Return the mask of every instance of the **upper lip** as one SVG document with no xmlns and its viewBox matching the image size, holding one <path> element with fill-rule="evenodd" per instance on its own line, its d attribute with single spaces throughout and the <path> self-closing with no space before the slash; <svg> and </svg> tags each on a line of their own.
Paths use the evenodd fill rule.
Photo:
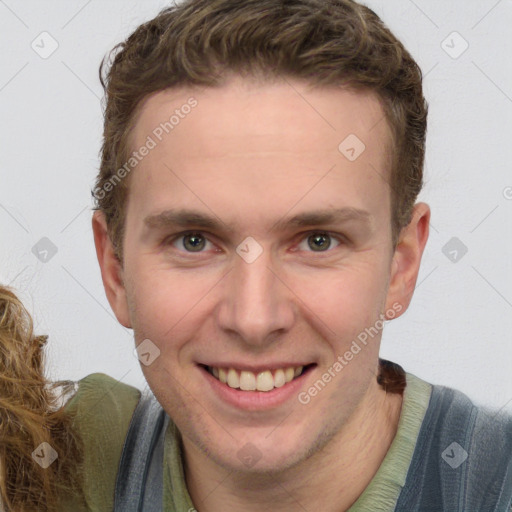
<svg viewBox="0 0 512 512">
<path fill-rule="evenodd" d="M 304 367 L 315 363 L 307 362 L 283 362 L 263 364 L 254 364 L 231 362 L 217 362 L 213 363 L 198 363 L 203 366 L 229 369 L 231 368 L 242 371 L 249 371 L 255 373 L 271 370 L 272 371 L 280 369 L 285 369 L 291 367 L 296 368 L 301 366 Z"/>
</svg>

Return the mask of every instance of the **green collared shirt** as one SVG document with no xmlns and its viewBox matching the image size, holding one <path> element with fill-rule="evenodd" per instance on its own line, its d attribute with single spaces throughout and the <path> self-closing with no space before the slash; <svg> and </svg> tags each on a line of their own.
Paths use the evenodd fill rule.
<svg viewBox="0 0 512 512">
<path fill-rule="evenodd" d="M 141 392 L 136 388 L 119 382 L 104 373 L 94 373 L 80 380 L 77 393 L 67 402 L 65 409 L 76 413 L 78 427 L 85 443 L 84 477 L 81 495 L 63 498 L 61 510 L 77 512 L 105 512 L 113 510 L 115 482 L 123 445 L 133 412 Z M 369 510 L 393 510 L 405 481 L 423 419 L 429 403 L 432 385 L 406 372 L 407 382 L 396 436 L 377 472 L 362 494 L 349 510 L 353 512 L 365 512 Z M 183 469 L 181 435 L 171 420 L 166 433 L 165 440 L 163 477 L 164 481 L 163 509 L 167 512 L 187 512 L 195 507 L 186 488 Z"/>
</svg>

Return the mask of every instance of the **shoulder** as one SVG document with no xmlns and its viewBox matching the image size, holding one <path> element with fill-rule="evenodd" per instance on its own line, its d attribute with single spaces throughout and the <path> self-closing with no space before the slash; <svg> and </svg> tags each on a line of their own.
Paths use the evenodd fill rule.
<svg viewBox="0 0 512 512">
<path fill-rule="evenodd" d="M 459 390 L 439 385 L 433 385 L 431 398 L 429 406 L 429 420 L 437 425 L 438 429 L 444 426 L 457 430 L 465 430 L 468 438 L 477 436 L 482 440 L 489 436 L 499 437 L 512 443 L 512 415 L 500 409 L 495 410 L 487 406 L 477 404 L 464 393 Z"/>
<path fill-rule="evenodd" d="M 420 441 L 427 439 L 430 446 L 436 446 L 441 454 L 440 462 L 443 466 L 447 465 L 452 467 L 467 461 L 468 479 L 473 475 L 478 480 L 483 472 L 493 469 L 504 475 L 512 476 L 512 416 L 502 410 L 495 410 L 487 406 L 477 404 L 469 397 L 459 390 L 439 385 L 432 385 L 432 391 L 428 408 L 425 416 L 420 434 Z"/>
<path fill-rule="evenodd" d="M 423 400 L 428 405 L 423 422 L 423 434 L 438 432 L 447 429 L 451 429 L 458 433 L 463 429 L 470 437 L 482 434 L 481 429 L 485 428 L 486 434 L 499 435 L 509 439 L 512 435 L 512 414 L 499 409 L 495 410 L 485 405 L 479 404 L 474 401 L 467 395 L 457 389 L 437 384 L 431 384 L 414 375 L 407 373 L 407 380 L 407 389 L 413 401 Z"/>
<path fill-rule="evenodd" d="M 130 407 L 134 401 L 137 402 L 141 394 L 140 390 L 132 386 L 115 379 L 108 375 L 103 373 L 93 373 L 81 379 L 78 383 L 78 389 L 74 395 L 68 401 L 65 406 L 66 411 L 75 409 L 83 411 L 85 405 L 94 407 L 83 416 L 96 415 L 94 414 L 98 409 L 109 410 L 114 414 L 122 414 L 125 410 L 127 406 Z"/>
<path fill-rule="evenodd" d="M 93 373 L 85 377 L 78 382 L 78 389 L 71 399 L 65 404 L 65 410 L 74 415 L 74 423 L 84 443 L 84 468 L 83 497 L 90 510 L 111 510 L 113 506 L 113 500 L 116 476 L 125 438 L 134 411 L 141 395 L 141 391 L 134 387 L 123 383 L 103 373 Z"/>
<path fill-rule="evenodd" d="M 449 509 L 480 510 L 508 510 L 512 499 L 512 416 L 505 412 L 477 404 L 461 391 L 440 385 L 433 385 L 428 407 L 419 434 L 414 455 L 401 498 L 399 510 L 409 510 L 419 503 L 426 508 L 428 503 L 449 504 Z"/>
</svg>

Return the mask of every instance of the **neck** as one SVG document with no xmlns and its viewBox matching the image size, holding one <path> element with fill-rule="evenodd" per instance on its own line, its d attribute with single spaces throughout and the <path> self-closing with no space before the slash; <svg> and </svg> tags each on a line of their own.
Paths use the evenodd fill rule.
<svg viewBox="0 0 512 512">
<path fill-rule="evenodd" d="M 327 512 L 347 511 L 367 487 L 381 464 L 395 436 L 402 406 L 402 394 L 385 392 L 374 380 L 364 398 L 347 423 L 324 447 L 296 466 L 281 473 L 261 474 L 233 472 L 219 466 L 199 452 L 185 447 L 186 459 L 185 472 L 189 493 L 199 512 L 227 511 L 255 512 L 267 507 L 275 511 L 320 510 Z"/>
</svg>

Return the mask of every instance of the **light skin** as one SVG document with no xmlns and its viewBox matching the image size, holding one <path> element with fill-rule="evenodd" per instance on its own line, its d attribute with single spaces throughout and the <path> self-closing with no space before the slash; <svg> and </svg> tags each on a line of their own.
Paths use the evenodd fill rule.
<svg viewBox="0 0 512 512">
<path fill-rule="evenodd" d="M 234 76 L 219 88 L 169 90 L 152 95 L 144 101 L 133 132 L 132 147 L 139 148 L 154 129 L 192 96 L 199 104 L 131 171 L 122 266 L 115 257 L 102 214 L 95 211 L 92 228 L 107 297 L 121 325 L 133 329 L 136 344 L 149 338 L 162 353 L 150 366 L 141 366 L 150 387 L 183 436 L 187 487 L 198 511 L 255 511 L 267 506 L 276 511 L 306 510 L 341 511 L 351 507 L 376 473 L 395 436 L 402 404 L 402 395 L 385 393 L 376 381 L 381 331 L 305 406 L 295 396 L 276 406 L 258 410 L 241 409 L 223 400 L 212 388 L 201 364 L 240 362 L 263 367 L 277 362 L 315 364 L 302 378 L 299 391 L 307 391 L 349 347 L 355 338 L 398 304 L 402 315 L 411 300 L 428 234 L 430 211 L 425 203 L 416 204 L 411 223 L 401 231 L 397 249 L 392 248 L 390 190 L 386 181 L 389 132 L 380 103 L 372 94 L 324 87 L 313 89 L 298 81 L 256 82 Z M 212 217 L 218 225 L 165 225 L 144 220 L 165 211 L 186 209 Z M 289 218 L 307 213 L 345 209 L 342 218 L 307 225 L 285 224 Z M 356 134 L 367 149 L 352 163 L 337 148 L 349 134 Z M 246 237 L 253 237 L 264 251 L 253 263 L 247 263 L 235 250 Z M 248 442 L 255 446 L 262 458 L 249 468 L 238 455 Z M 201 250 L 194 251 L 185 232 L 198 233 Z"/>
</svg>

